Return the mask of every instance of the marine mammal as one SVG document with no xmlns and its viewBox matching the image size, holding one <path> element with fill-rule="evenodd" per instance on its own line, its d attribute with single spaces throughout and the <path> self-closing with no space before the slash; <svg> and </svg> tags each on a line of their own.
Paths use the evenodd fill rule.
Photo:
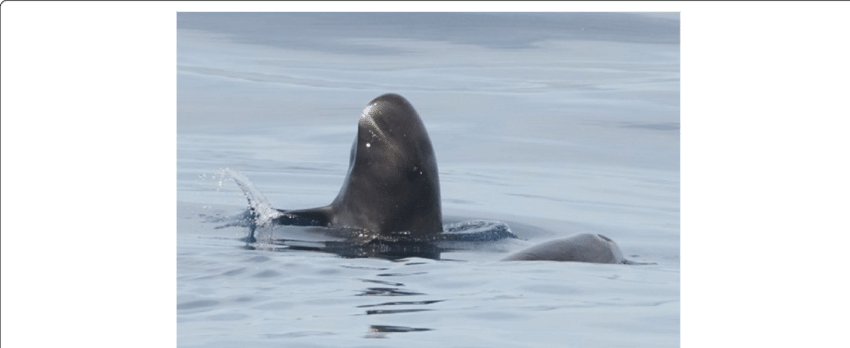
<svg viewBox="0 0 850 348">
<path fill-rule="evenodd" d="M 543 261 L 566 261 L 616 264 L 617 263 L 633 263 L 624 258 L 619 246 L 611 239 L 601 234 L 583 233 L 579 233 L 568 237 L 545 242 L 517 252 L 503 259 L 503 261 L 526 261 L 530 260 Z"/>
<path fill-rule="evenodd" d="M 385 94 L 370 101 L 363 110 L 358 121 L 358 131 L 351 149 L 349 168 L 338 195 L 329 205 L 317 208 L 293 210 L 273 209 L 251 186 L 247 178 L 233 178 L 246 194 L 250 208 L 245 217 L 251 220 L 249 242 L 255 241 L 253 233 L 256 226 L 271 223 L 282 225 L 318 226 L 363 232 L 370 236 L 401 238 L 394 240 L 367 238 L 367 243 L 324 243 L 323 251 L 331 251 L 343 256 L 354 257 L 377 255 L 415 255 L 436 258 L 440 252 L 430 242 L 442 240 L 464 241 L 464 235 L 443 232 L 439 179 L 435 153 L 424 124 L 411 104 L 399 94 Z M 537 245 L 508 256 L 505 261 L 535 260 L 568 261 L 604 263 L 633 263 L 624 259 L 618 245 L 603 235 L 583 233 Z M 495 224 L 485 233 L 499 238 L 516 237 L 504 223 Z M 465 224 L 460 228 L 475 227 L 476 221 L 471 224 Z"/>
<path fill-rule="evenodd" d="M 442 216 L 437 162 L 431 142 L 424 125 L 414 108 L 405 98 L 396 94 L 384 94 L 369 102 L 363 110 L 358 121 L 358 131 L 351 150 L 349 170 L 338 194 L 329 206 L 299 210 L 277 210 L 282 214 L 273 222 L 283 225 L 307 225 L 362 230 L 384 235 L 393 232 L 405 232 L 415 236 L 438 234 L 442 232 Z"/>
</svg>

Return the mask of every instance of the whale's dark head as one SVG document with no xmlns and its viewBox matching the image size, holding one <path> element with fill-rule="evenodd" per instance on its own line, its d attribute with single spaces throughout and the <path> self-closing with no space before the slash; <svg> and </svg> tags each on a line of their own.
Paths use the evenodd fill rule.
<svg viewBox="0 0 850 348">
<path fill-rule="evenodd" d="M 436 159 L 430 139 L 423 123 L 412 105 L 402 96 L 395 94 L 385 94 L 373 100 L 363 109 L 358 122 L 358 134 L 352 147 L 350 165 L 347 178 L 338 196 L 332 205 L 336 213 L 335 221 L 330 222 L 333 226 L 360 228 L 383 234 L 389 232 L 409 232 L 415 235 L 424 235 L 442 232 L 442 226 L 439 181 Z"/>
</svg>

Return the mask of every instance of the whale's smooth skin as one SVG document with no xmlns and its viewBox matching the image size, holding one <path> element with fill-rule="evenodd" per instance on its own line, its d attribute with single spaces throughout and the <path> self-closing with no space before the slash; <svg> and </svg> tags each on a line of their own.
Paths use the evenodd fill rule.
<svg viewBox="0 0 850 348">
<path fill-rule="evenodd" d="M 281 225 L 322 226 L 338 229 L 350 229 L 385 235 L 402 232 L 413 236 L 428 236 L 442 233 L 443 229 L 437 162 L 431 142 L 424 125 L 416 111 L 406 99 L 396 94 L 386 94 L 372 100 L 363 110 L 358 121 L 358 132 L 351 150 L 349 170 L 337 197 L 327 206 L 312 209 L 290 210 L 273 209 L 280 213 L 271 221 Z M 602 263 L 632 263 L 624 259 L 619 247 L 610 239 L 601 235 L 585 233 L 543 243 L 513 254 L 504 259 L 509 261 L 532 260 L 568 261 Z M 248 240 L 253 240 L 253 228 L 251 234 Z"/>
<path fill-rule="evenodd" d="M 613 240 L 600 234 L 584 233 L 580 233 L 565 238 L 553 240 L 536 245 L 513 254 L 503 259 L 505 261 L 563 261 L 582 262 L 615 264 L 622 263 L 630 263 L 624 257 L 619 247 Z"/>
<path fill-rule="evenodd" d="M 441 200 L 437 164 L 432 145 L 424 125 L 416 111 L 406 99 L 396 94 L 386 94 L 372 100 L 363 110 L 358 121 L 358 131 L 351 152 L 349 170 L 338 195 L 330 205 L 318 208 L 299 210 L 277 210 L 284 214 L 274 222 L 284 225 L 309 225 L 362 230 L 380 234 L 395 232 L 406 232 L 416 236 L 442 233 Z"/>
</svg>

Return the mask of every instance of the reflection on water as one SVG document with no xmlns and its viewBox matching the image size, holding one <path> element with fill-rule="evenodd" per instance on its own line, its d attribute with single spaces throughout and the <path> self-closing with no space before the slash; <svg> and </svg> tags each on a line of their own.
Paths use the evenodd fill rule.
<svg viewBox="0 0 850 348">
<path fill-rule="evenodd" d="M 255 244 L 248 243 L 241 247 L 247 250 L 255 250 L 281 252 L 302 251 L 309 251 L 331 253 L 344 258 L 378 258 L 390 260 L 398 260 L 416 257 L 439 260 L 443 250 L 438 246 L 428 242 L 390 242 L 378 240 L 374 240 L 364 243 L 360 241 L 343 241 L 309 242 L 308 246 L 301 240 L 274 239 Z"/>
<path fill-rule="evenodd" d="M 371 308 L 365 311 L 365 315 L 382 315 L 412 313 L 433 311 L 435 309 L 421 308 L 408 308 L 412 306 L 425 306 L 442 302 L 446 300 L 423 300 L 419 301 L 399 301 L 385 302 L 374 304 L 359 305 L 355 308 Z M 394 287 L 369 287 L 355 296 L 419 296 L 427 294 L 411 291 L 403 290 L 399 289 L 406 284 L 395 282 L 390 282 L 382 280 L 364 279 L 359 280 L 368 283 L 376 283 L 388 285 L 392 285 Z M 372 335 L 380 333 L 396 333 L 433 330 L 429 328 L 412 328 L 397 326 L 373 325 L 370 330 L 371 336 L 367 335 L 368 338 L 385 338 L 385 335 Z M 377 307 L 391 307 L 389 308 L 375 308 Z M 397 309 L 400 306 L 407 307 Z"/>
<path fill-rule="evenodd" d="M 393 302 L 389 302 L 371 305 L 366 305 L 356 306 L 359 308 L 363 308 L 380 306 L 395 305 L 425 305 L 433 303 L 443 302 L 445 300 L 431 300 L 429 301 L 407 301 Z"/>
<path fill-rule="evenodd" d="M 387 338 L 387 333 L 401 333 L 412 332 L 429 331 L 433 329 L 425 328 L 416 328 L 400 326 L 378 325 L 371 325 L 369 331 L 369 333 L 364 337 L 369 338 Z"/>
<path fill-rule="evenodd" d="M 405 296 L 426 295 L 423 293 L 414 292 L 410 291 L 400 290 L 397 288 L 372 288 L 368 288 L 356 296 Z"/>
<path fill-rule="evenodd" d="M 420 312 L 431 311 L 431 309 L 401 309 L 397 310 L 367 310 L 366 313 L 367 315 L 386 314 L 394 314 L 407 313 Z"/>
</svg>

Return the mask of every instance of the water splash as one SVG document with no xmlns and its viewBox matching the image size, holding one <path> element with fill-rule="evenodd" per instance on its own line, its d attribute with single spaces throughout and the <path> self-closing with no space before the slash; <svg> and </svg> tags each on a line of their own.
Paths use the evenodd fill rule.
<svg viewBox="0 0 850 348">
<path fill-rule="evenodd" d="M 221 228 L 233 226 L 240 226 L 249 227 L 248 235 L 245 239 L 249 242 L 256 242 L 255 234 L 269 237 L 261 239 L 271 239 L 275 219 L 283 215 L 282 213 L 272 207 L 268 200 L 256 189 L 248 178 L 237 171 L 229 168 L 224 168 L 219 173 L 219 186 L 223 185 L 228 179 L 236 183 L 240 188 L 248 201 L 249 209 L 235 217 L 235 220 L 228 224 L 216 228 Z"/>
<path fill-rule="evenodd" d="M 249 206 L 254 212 L 256 219 L 256 223 L 260 226 L 265 226 L 271 223 L 276 218 L 280 217 L 283 214 L 273 208 L 269 202 L 253 185 L 248 178 L 237 171 L 225 168 L 224 173 L 228 175 L 242 190 L 248 200 Z"/>
</svg>

